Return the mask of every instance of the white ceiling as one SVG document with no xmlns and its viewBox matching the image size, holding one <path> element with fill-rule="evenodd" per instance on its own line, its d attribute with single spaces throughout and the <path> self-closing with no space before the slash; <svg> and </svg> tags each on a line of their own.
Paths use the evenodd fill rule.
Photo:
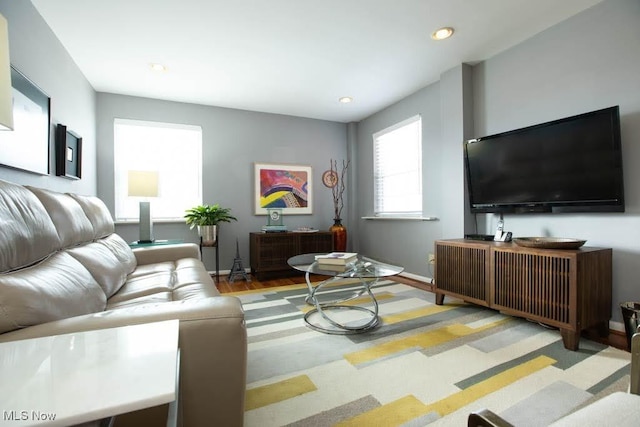
<svg viewBox="0 0 640 427">
<path fill-rule="evenodd" d="M 358 121 L 439 79 L 441 73 L 464 62 L 473 63 L 486 59 L 603 0 L 247 0 L 31 0 L 87 78 L 97 91 L 345 122 Z M 430 38 L 432 31 L 443 26 L 452 26 L 457 30 L 451 39 L 437 43 Z M 162 63 L 168 70 L 160 73 L 151 71 L 149 63 Z M 337 99 L 343 95 L 355 98 L 351 104 L 340 104 Z"/>
</svg>

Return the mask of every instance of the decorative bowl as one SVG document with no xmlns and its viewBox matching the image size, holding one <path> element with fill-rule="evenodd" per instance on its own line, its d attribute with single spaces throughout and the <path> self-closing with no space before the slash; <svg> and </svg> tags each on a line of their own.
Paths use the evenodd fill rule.
<svg viewBox="0 0 640 427">
<path fill-rule="evenodd" d="M 532 248 L 551 249 L 576 249 L 582 246 L 586 243 L 586 240 L 582 240 L 570 238 L 537 237 L 521 237 L 513 239 L 513 242 L 520 246 Z"/>
</svg>

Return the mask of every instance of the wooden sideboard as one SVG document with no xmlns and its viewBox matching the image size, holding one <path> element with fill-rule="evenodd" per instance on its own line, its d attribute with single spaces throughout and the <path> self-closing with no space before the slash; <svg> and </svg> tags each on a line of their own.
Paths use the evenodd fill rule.
<svg viewBox="0 0 640 427">
<path fill-rule="evenodd" d="M 443 305 L 445 294 L 491 308 L 507 314 L 521 317 L 559 328 L 565 348 L 577 351 L 581 331 L 597 326 L 601 336 L 607 336 L 612 307 L 612 249 L 585 247 L 576 250 L 556 249 L 538 249 L 521 247 L 513 243 L 493 242 L 458 239 L 435 241 L 436 262 L 434 291 L 436 295 L 436 304 Z"/>
<path fill-rule="evenodd" d="M 306 253 L 333 252 L 333 236 L 331 232 L 318 232 L 311 233 L 285 232 L 266 233 L 262 232 L 250 233 L 250 264 L 252 274 L 259 280 L 263 280 L 269 277 L 280 277 L 300 273 L 289 266 L 286 261 L 291 257 Z"/>
</svg>

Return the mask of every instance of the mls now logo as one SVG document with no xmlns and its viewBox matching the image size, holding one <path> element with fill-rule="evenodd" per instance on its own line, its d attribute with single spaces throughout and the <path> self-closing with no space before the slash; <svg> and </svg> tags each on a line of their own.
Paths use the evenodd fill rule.
<svg viewBox="0 0 640 427">
<path fill-rule="evenodd" d="M 3 411 L 3 421 L 27 421 L 29 420 L 34 421 L 54 421 L 56 417 L 56 413 L 49 413 L 37 411 L 15 410 L 10 411 Z"/>
</svg>

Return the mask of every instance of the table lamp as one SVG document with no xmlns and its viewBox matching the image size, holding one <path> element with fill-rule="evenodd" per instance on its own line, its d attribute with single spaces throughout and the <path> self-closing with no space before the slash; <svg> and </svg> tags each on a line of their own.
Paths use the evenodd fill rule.
<svg viewBox="0 0 640 427">
<path fill-rule="evenodd" d="M 10 62 L 8 36 L 8 28 L 6 19 L 0 14 L 0 130 L 13 130 L 13 113 L 12 90 Z"/>
<path fill-rule="evenodd" d="M 128 195 L 131 197 L 138 197 L 149 198 L 158 196 L 158 171 L 128 171 Z M 140 208 L 140 213 L 139 224 L 140 228 L 139 243 L 151 243 L 154 241 L 153 236 L 153 225 L 151 215 L 150 200 L 142 200 L 139 202 Z"/>
</svg>

